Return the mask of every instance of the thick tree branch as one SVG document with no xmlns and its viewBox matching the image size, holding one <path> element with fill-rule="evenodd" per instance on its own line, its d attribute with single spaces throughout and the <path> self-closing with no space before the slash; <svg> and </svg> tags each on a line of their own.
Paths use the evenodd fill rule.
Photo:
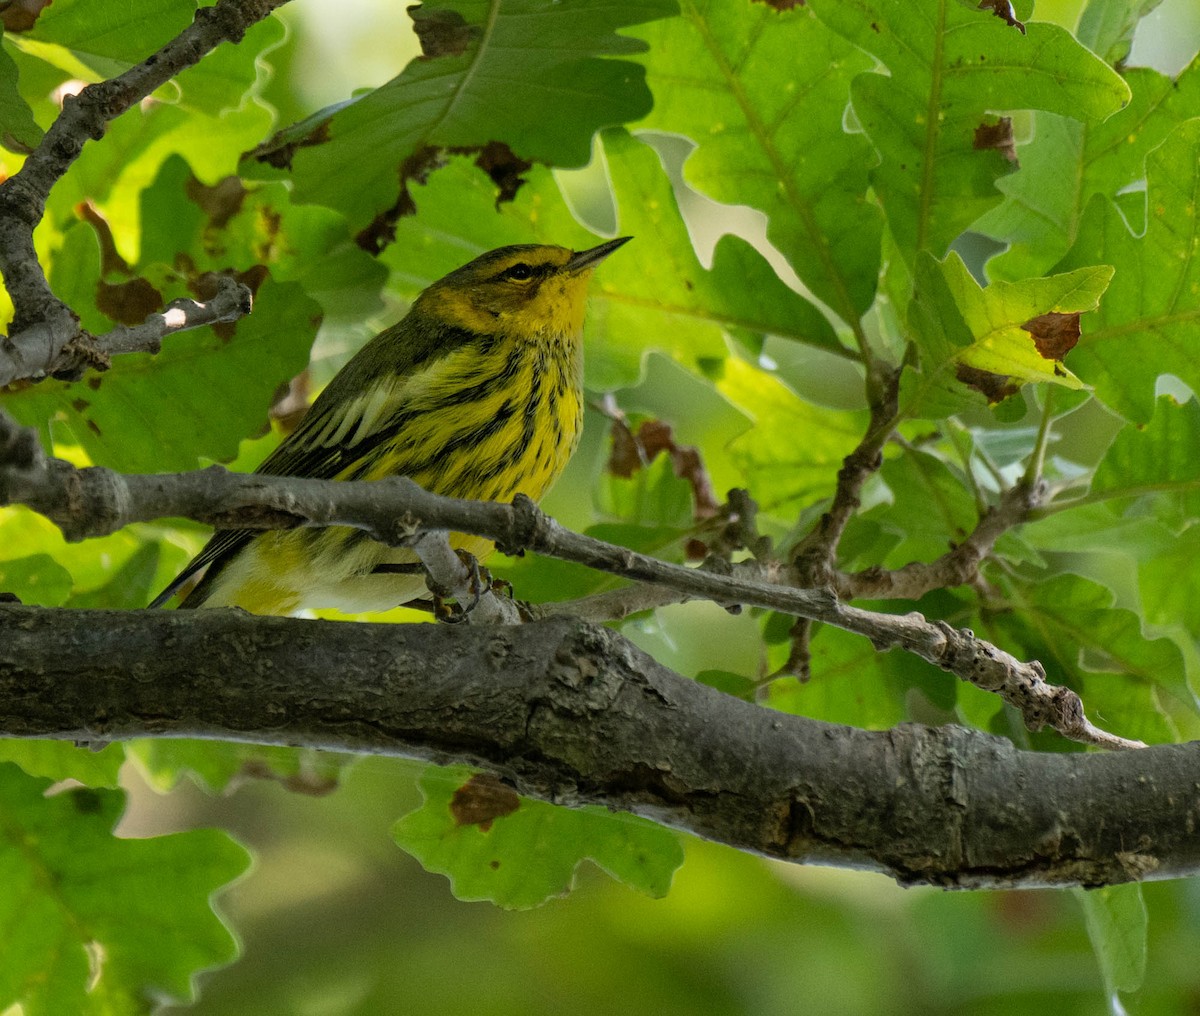
<svg viewBox="0 0 1200 1016">
<path fill-rule="evenodd" d="M 108 123 L 225 41 L 238 42 L 248 28 L 288 0 L 220 0 L 213 6 L 199 9 L 192 24 L 156 53 L 115 78 L 85 87 L 78 95 L 66 97 L 61 112 L 17 174 L 0 183 L 0 272 L 15 308 L 10 338 L 0 337 L 0 388 L 18 379 L 73 374 L 88 366 L 103 367 L 111 354 L 136 350 L 155 351 L 164 336 L 174 331 L 236 316 L 249 310 L 245 293 L 222 311 L 219 317 L 207 317 L 212 306 L 181 301 L 134 329 L 117 329 L 97 339 L 81 330 L 75 314 L 53 294 L 36 255 L 32 234 L 43 216 L 50 191 L 78 157 L 87 141 L 101 138 Z M 182 315 L 181 323 L 169 323 Z"/>
<path fill-rule="evenodd" d="M 867 637 L 879 651 L 899 647 L 985 690 L 999 694 L 1020 711 L 1027 725 L 1035 730 L 1047 725 L 1074 740 L 1109 748 L 1131 748 L 1144 746 L 1097 729 L 1086 719 L 1080 698 L 1068 688 L 1048 684 L 1040 663 L 1024 663 L 968 632 L 912 613 L 903 616 L 869 612 L 841 603 L 832 590 L 795 588 L 761 580 L 672 564 L 565 529 L 520 495 L 511 506 L 430 495 L 405 477 L 358 483 L 226 472 L 219 467 L 183 474 L 125 475 L 101 468 L 78 469 L 60 460 L 46 458 L 32 431 L 17 428 L 0 413 L 0 504 L 23 503 L 52 519 L 70 540 L 106 534 L 134 522 L 180 515 L 225 528 L 285 528 L 301 525 L 350 525 L 389 545 L 410 545 L 431 529 L 485 536 L 510 554 L 529 550 L 720 603 L 759 606 L 826 623 Z"/>
<path fill-rule="evenodd" d="M 489 769 L 529 796 L 570 805 L 597 803 L 646 816 L 741 849 L 783 859 L 876 869 L 906 884 L 970 887 L 1097 885 L 1200 871 L 1199 743 L 1114 754 L 1042 754 L 1017 751 L 1009 742 L 965 728 L 907 725 L 882 733 L 831 725 L 758 708 L 663 669 L 616 633 L 569 618 L 512 626 L 355 625 L 250 616 L 235 610 L 164 612 L 71 611 L 0 605 L 0 733 L 6 736 L 110 740 L 150 735 L 216 738 L 466 762 Z"/>
</svg>

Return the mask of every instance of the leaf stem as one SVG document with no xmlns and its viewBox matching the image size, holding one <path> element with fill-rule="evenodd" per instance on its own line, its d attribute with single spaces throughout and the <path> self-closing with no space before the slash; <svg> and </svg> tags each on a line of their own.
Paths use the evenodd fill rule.
<svg viewBox="0 0 1200 1016">
<path fill-rule="evenodd" d="M 1046 390 L 1041 421 L 1032 455 L 1022 481 L 1029 487 L 1041 478 L 1044 467 L 1046 449 L 1049 441 L 1054 401 L 1054 389 L 1051 387 Z"/>
</svg>

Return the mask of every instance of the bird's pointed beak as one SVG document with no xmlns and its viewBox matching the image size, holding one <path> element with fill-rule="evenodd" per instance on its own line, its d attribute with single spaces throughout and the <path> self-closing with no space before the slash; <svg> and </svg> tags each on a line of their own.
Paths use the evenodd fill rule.
<svg viewBox="0 0 1200 1016">
<path fill-rule="evenodd" d="M 574 253 L 568 261 L 565 267 L 573 274 L 578 274 L 593 269 L 612 253 L 633 238 L 628 236 L 617 238 L 587 250 Z"/>
</svg>

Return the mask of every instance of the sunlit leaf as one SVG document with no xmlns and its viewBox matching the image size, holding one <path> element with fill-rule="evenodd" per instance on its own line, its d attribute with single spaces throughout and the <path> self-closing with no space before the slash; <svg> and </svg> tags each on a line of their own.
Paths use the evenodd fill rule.
<svg viewBox="0 0 1200 1016">
<path fill-rule="evenodd" d="M 1129 187 L 1143 179 L 1145 156 L 1200 107 L 1200 59 L 1196 59 L 1174 79 L 1149 68 L 1128 68 L 1122 72 L 1133 93 L 1130 104 L 1103 122 L 1086 124 L 1058 113 L 1038 112 L 1033 119 L 1033 137 L 1018 147 L 1020 170 L 998 181 L 997 188 L 1006 195 L 1005 200 L 982 217 L 973 228 L 1008 242 L 1009 249 L 987 263 L 992 278 L 1018 279 L 1048 271 L 1066 252 L 1076 238 L 1087 203 L 1098 193 L 1114 199 L 1122 188 Z M 1123 5 L 1098 1 L 1090 6 L 1120 11 Z"/>
<path fill-rule="evenodd" d="M 867 201 L 868 172 L 874 158 L 864 137 L 843 131 L 843 108 L 850 79 L 871 67 L 869 58 L 821 24 L 804 4 L 781 10 L 770 4 L 748 7 L 712 0 L 683 0 L 681 17 L 653 23 L 635 32 L 650 43 L 651 53 L 644 58 L 655 105 L 644 126 L 689 137 L 699 146 L 685 163 L 685 178 L 698 189 L 719 201 L 751 205 L 768 215 L 768 235 L 811 291 L 848 321 L 855 321 L 871 304 L 878 267 L 881 221 L 878 209 Z"/>
<path fill-rule="evenodd" d="M 902 382 L 902 412 L 907 416 L 936 417 L 978 403 L 980 395 L 990 403 L 998 403 L 1014 395 L 1025 382 L 1048 382 L 1075 390 L 1082 383 L 1061 364 L 1078 339 L 1081 314 L 1095 309 L 1114 271 L 1105 264 L 1055 276 L 1012 283 L 996 282 L 983 289 L 976 283 L 957 254 L 952 253 L 941 263 L 924 254 L 917 259 L 916 294 L 911 310 L 914 338 L 920 354 L 920 374 L 908 372 Z"/>
<path fill-rule="evenodd" d="M 46 777 L 56 781 L 69 779 L 90 787 L 117 788 L 119 779 L 119 770 L 125 759 L 124 749 L 118 743 L 94 747 L 63 741 L 36 739 L 0 739 L 0 762 L 13 762 L 31 776 Z"/>
<path fill-rule="evenodd" d="M 85 0 L 57 0 L 39 16 L 27 38 L 41 42 L 59 45 L 71 51 L 105 77 L 142 60 L 176 36 L 191 20 L 197 6 L 195 0 L 126 0 L 120 4 L 106 4 L 99 8 Z"/>
<path fill-rule="evenodd" d="M 1021 31 L 985 10 L 950 0 L 915 6 L 895 0 L 809 0 L 819 19 L 880 60 L 890 73 L 864 73 L 855 78 L 852 88 L 853 110 L 881 157 L 871 177 L 905 261 L 911 262 L 919 250 L 941 257 L 955 237 L 1001 198 L 994 182 L 1016 168 L 1003 152 L 977 144 L 977 129 L 996 123 L 995 110 L 1043 109 L 1087 121 L 1102 120 L 1128 102 L 1129 89 L 1117 74 L 1055 24 L 1030 23 Z"/>
<path fill-rule="evenodd" d="M 757 498 L 762 509 L 785 516 L 832 494 L 838 467 L 861 436 L 863 414 L 838 412 L 814 406 L 798 397 L 775 377 L 733 357 L 726 362 L 716 389 L 750 416 L 754 425 L 730 444 L 730 454 L 741 472 L 740 482 Z"/>
<path fill-rule="evenodd" d="M 1084 318 L 1082 339 L 1067 360 L 1071 368 L 1109 406 L 1135 421 L 1146 422 L 1153 413 L 1156 381 L 1160 374 L 1173 373 L 1195 390 L 1200 390 L 1200 359 L 1195 355 L 1194 336 L 1200 317 L 1200 242 L 1194 231 L 1194 212 L 1200 192 L 1200 118 L 1185 122 L 1146 158 L 1148 220 L 1144 236 L 1133 235 L 1114 204 L 1098 196 L 1087 207 L 1075 245 L 1058 267 L 1062 270 L 1099 262 L 1111 264 L 1118 270 L 1098 311 Z"/>
</svg>

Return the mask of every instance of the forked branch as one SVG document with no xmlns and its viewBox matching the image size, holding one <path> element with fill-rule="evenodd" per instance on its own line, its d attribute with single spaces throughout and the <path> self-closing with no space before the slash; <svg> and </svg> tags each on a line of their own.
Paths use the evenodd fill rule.
<svg viewBox="0 0 1200 1016">
<path fill-rule="evenodd" d="M 77 95 L 65 97 L 60 114 L 18 172 L 0 184 L 0 273 L 15 308 L 9 337 L 0 337 L 0 388 L 18 379 L 38 379 L 51 375 L 72 377 L 88 367 L 104 367 L 113 353 L 157 350 L 163 338 L 173 332 L 238 317 L 249 310 L 249 291 L 239 286 L 232 294 L 203 304 L 180 300 L 135 328 L 120 328 L 96 338 L 80 328 L 78 318 L 51 290 L 34 248 L 33 231 L 43 217 L 49 193 L 78 157 L 87 141 L 103 137 L 107 124 L 221 44 L 240 41 L 247 29 L 289 0 L 220 0 L 213 6 L 199 8 L 192 23 L 157 52 L 119 76 L 83 88 Z"/>
</svg>

